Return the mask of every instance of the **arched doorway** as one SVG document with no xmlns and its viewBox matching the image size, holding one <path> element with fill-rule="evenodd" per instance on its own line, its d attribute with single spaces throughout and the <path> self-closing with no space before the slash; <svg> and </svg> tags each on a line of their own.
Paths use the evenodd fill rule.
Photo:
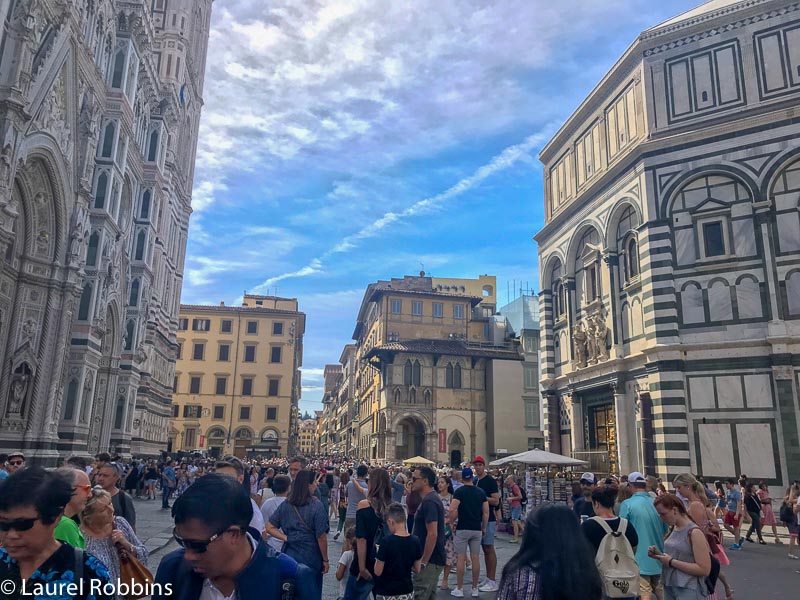
<svg viewBox="0 0 800 600">
<path fill-rule="evenodd" d="M 425 429 L 424 425 L 419 419 L 412 417 L 406 417 L 399 421 L 397 428 L 396 443 L 396 451 L 395 455 L 398 460 L 403 460 L 417 456 L 425 456 Z"/>
<path fill-rule="evenodd" d="M 223 428 L 216 425 L 209 430 L 206 436 L 209 455 L 214 458 L 222 457 L 225 440 L 225 432 Z"/>
<path fill-rule="evenodd" d="M 463 461 L 463 455 L 465 444 L 464 438 L 458 430 L 454 430 L 449 436 L 448 445 L 450 461 L 450 465 L 454 467 L 460 466 Z"/>
<path fill-rule="evenodd" d="M 247 453 L 247 447 L 252 445 L 253 433 L 248 427 L 242 427 L 235 432 L 234 440 L 235 438 L 233 455 L 241 459 L 245 458 Z"/>
</svg>

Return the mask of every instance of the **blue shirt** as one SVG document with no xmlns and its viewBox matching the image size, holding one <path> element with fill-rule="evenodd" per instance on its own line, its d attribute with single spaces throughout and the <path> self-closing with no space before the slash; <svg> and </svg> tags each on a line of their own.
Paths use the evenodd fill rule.
<svg viewBox="0 0 800 600">
<path fill-rule="evenodd" d="M 736 512 L 740 503 L 741 503 L 742 497 L 741 492 L 734 488 L 726 491 L 726 495 L 727 509 L 732 512 Z"/>
<path fill-rule="evenodd" d="M 659 575 L 663 571 L 661 562 L 648 556 L 648 548 L 655 545 L 659 551 L 663 553 L 664 543 L 664 538 L 667 528 L 661 519 L 653 504 L 653 500 L 646 491 L 638 491 L 633 496 L 622 503 L 619 516 L 630 521 L 638 535 L 639 542 L 635 554 L 641 575 Z"/>
<path fill-rule="evenodd" d="M 6 470 L 2 469 L 0 469 L 0 481 L 2 481 L 8 478 L 9 476 L 8 472 Z"/>
</svg>

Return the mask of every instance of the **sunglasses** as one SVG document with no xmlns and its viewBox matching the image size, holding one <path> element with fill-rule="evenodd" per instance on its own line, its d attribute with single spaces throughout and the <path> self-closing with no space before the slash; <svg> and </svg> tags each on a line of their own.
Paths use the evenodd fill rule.
<svg viewBox="0 0 800 600">
<path fill-rule="evenodd" d="M 200 554 L 205 553 L 211 543 L 218 539 L 228 531 L 229 529 L 224 530 L 213 535 L 206 540 L 192 540 L 183 538 L 178 535 L 175 528 L 173 531 L 173 536 L 178 545 L 187 550 Z"/>
<path fill-rule="evenodd" d="M 33 518 L 23 518 L 4 521 L 0 521 L 0 532 L 7 532 L 13 529 L 18 532 L 22 532 L 30 530 L 41 517 L 37 517 Z"/>
<path fill-rule="evenodd" d="M 10 461 L 7 463 L 11 466 L 20 466 L 24 464 L 24 461 Z"/>
</svg>

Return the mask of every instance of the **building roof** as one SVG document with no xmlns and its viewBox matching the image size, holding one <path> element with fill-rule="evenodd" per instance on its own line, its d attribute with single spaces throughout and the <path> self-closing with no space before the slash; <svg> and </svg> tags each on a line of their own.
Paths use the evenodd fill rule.
<svg viewBox="0 0 800 600">
<path fill-rule="evenodd" d="M 390 342 L 381 346 L 374 347 L 364 357 L 368 359 L 375 357 L 381 358 L 396 353 L 408 353 L 446 355 L 505 360 L 523 360 L 513 343 L 506 347 L 472 344 L 459 340 L 414 339 L 400 342 Z"/>
<path fill-rule="evenodd" d="M 717 16 L 721 12 L 726 12 L 726 9 L 734 10 L 741 8 L 748 7 L 763 1 L 764 0 L 710 0 L 698 6 L 682 13 L 645 31 L 653 32 L 686 22 L 709 19 Z"/>
</svg>

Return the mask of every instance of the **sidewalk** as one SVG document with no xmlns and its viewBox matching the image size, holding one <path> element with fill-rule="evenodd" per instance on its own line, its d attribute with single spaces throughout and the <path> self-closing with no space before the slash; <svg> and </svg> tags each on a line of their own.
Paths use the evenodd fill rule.
<svg viewBox="0 0 800 600">
<path fill-rule="evenodd" d="M 137 535 L 146 546 L 150 555 L 158 555 L 159 561 L 164 549 L 172 540 L 173 521 L 170 510 L 161 510 L 161 500 L 160 496 L 155 500 L 144 500 L 134 498 L 137 525 L 136 530 Z M 152 561 L 150 566 L 157 567 Z"/>
</svg>

